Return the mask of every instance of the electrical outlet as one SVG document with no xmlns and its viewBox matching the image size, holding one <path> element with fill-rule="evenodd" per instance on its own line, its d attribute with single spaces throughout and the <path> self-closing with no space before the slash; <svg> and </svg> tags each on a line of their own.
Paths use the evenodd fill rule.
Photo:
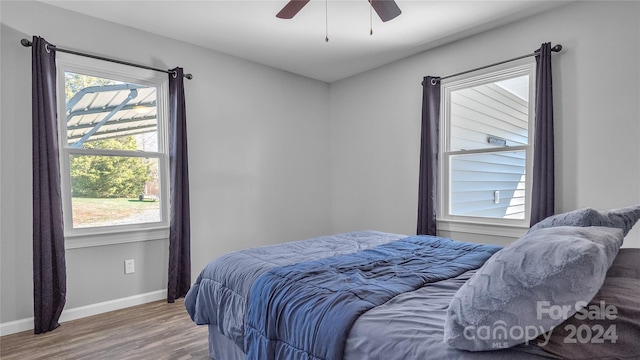
<svg viewBox="0 0 640 360">
<path fill-rule="evenodd" d="M 130 274 L 135 272 L 135 268 L 134 259 L 128 259 L 130 260 L 125 260 L 125 274 Z"/>
</svg>

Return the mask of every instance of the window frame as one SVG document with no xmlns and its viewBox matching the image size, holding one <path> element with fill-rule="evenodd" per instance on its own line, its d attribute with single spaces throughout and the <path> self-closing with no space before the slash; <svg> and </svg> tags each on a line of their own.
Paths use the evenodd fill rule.
<svg viewBox="0 0 640 360">
<path fill-rule="evenodd" d="M 59 158 L 63 212 L 65 247 L 69 249 L 134 242 L 166 239 L 169 235 L 169 155 L 168 132 L 169 127 L 168 90 L 168 76 L 155 71 L 60 53 L 57 57 L 57 89 Z M 158 146 L 157 152 L 145 152 L 120 150 L 69 148 L 67 144 L 65 85 L 65 72 L 73 72 L 147 86 L 156 87 Z M 70 165 L 70 155 L 86 155 L 143 157 L 142 158 L 158 158 L 158 175 L 160 200 L 160 222 L 73 228 Z"/>
<path fill-rule="evenodd" d="M 533 141 L 535 133 L 535 77 L 536 65 L 534 59 L 524 59 L 519 61 L 473 72 L 453 79 L 446 79 L 441 82 L 441 118 L 439 153 L 439 209 L 437 219 L 439 229 L 454 232 L 460 232 L 513 237 L 519 237 L 529 226 L 531 207 L 531 192 L 533 160 Z M 529 75 L 529 97 L 528 144 L 503 148 L 450 151 L 451 137 L 451 92 L 458 90 L 524 75 Z M 515 151 L 525 151 L 526 156 L 525 187 L 525 214 L 524 219 L 512 219 L 459 215 L 451 215 L 451 209 L 450 183 L 451 177 L 451 158 L 456 155 L 461 155 L 502 152 L 512 152 Z"/>
</svg>

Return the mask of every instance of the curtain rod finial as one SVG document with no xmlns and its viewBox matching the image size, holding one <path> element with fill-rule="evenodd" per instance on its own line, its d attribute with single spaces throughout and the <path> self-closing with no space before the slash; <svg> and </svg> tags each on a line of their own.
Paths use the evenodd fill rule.
<svg viewBox="0 0 640 360">
<path fill-rule="evenodd" d="M 24 47 L 28 47 L 32 46 L 32 42 L 30 40 L 22 38 L 20 42 Z"/>
<path fill-rule="evenodd" d="M 186 74 L 183 76 L 189 80 L 191 80 L 193 78 L 192 74 L 188 73 L 189 74 Z"/>
<path fill-rule="evenodd" d="M 562 49 L 563 48 L 561 44 L 559 44 L 555 45 L 552 49 L 552 51 L 556 52 L 560 52 Z"/>
</svg>

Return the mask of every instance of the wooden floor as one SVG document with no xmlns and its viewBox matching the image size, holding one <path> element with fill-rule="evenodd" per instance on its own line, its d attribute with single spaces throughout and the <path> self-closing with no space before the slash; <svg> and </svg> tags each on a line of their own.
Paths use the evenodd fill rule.
<svg viewBox="0 0 640 360">
<path fill-rule="evenodd" d="M 63 323 L 59 328 L 44 334 L 35 335 L 30 331 L 0 337 L 0 360 L 18 359 L 25 360 L 49 359 L 134 360 L 182 360 L 189 359 L 208 360 L 207 326 L 195 326 L 185 309 L 183 300 L 181 299 L 172 304 L 162 301 L 154 302 Z"/>
</svg>

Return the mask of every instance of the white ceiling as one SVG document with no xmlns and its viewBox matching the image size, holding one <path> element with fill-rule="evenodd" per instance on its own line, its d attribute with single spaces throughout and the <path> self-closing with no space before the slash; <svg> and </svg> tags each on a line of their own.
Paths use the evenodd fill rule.
<svg viewBox="0 0 640 360">
<path fill-rule="evenodd" d="M 495 1 L 473 0 L 468 1 L 396 0 L 403 14 L 383 24 L 374 11 L 371 16 L 368 0 L 311 0 L 291 21 L 274 17 L 288 0 L 243 0 L 223 1 L 219 0 L 181 1 L 152 0 L 124 1 L 85 0 L 80 1 L 40 0 L 45 3 L 236 56 L 323 81 L 332 82 L 368 70 L 457 39 L 563 5 L 568 1 L 535 0 Z M 370 19 L 372 19 L 373 35 L 369 35 Z M 329 42 L 324 41 L 327 27 Z"/>
</svg>

